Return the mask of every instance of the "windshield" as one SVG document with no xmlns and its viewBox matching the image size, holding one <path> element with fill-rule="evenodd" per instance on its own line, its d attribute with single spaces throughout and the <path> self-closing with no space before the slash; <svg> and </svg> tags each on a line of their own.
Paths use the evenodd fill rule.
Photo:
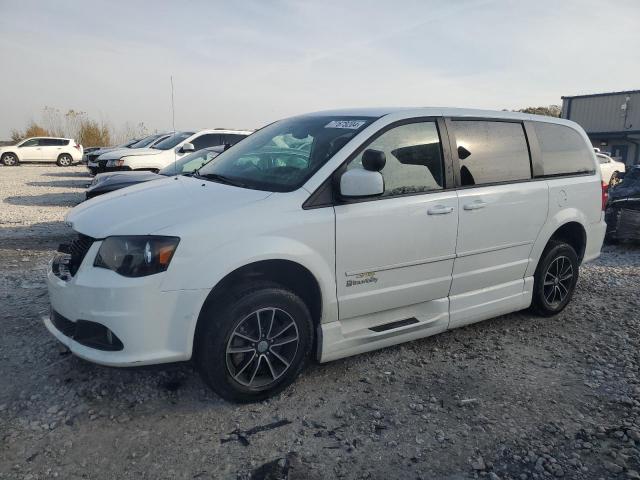
<svg viewBox="0 0 640 480">
<path fill-rule="evenodd" d="M 162 136 L 164 135 L 160 134 L 155 134 L 144 138 L 141 140 L 131 145 L 129 148 L 143 148 L 148 146 L 154 142 L 157 139 Z"/>
<path fill-rule="evenodd" d="M 175 162 L 170 164 L 159 171 L 158 173 L 162 175 L 169 176 L 181 174 L 191 173 L 200 168 L 209 162 L 214 158 L 219 155 L 219 151 L 216 151 L 208 149 L 204 149 L 185 156 Z"/>
<path fill-rule="evenodd" d="M 160 142 L 152 146 L 151 148 L 163 150 L 168 150 L 176 146 L 194 134 L 196 132 L 178 132 Z"/>
<path fill-rule="evenodd" d="M 142 139 L 136 138 L 138 139 L 133 139 L 126 142 L 122 144 L 116 146 L 116 148 L 131 148 L 132 146 L 133 145 L 141 140 Z"/>
<path fill-rule="evenodd" d="M 352 138 L 377 118 L 370 117 L 303 116 L 283 120 L 270 125 L 256 132 L 220 155 L 217 159 L 200 170 L 199 175 L 206 178 L 216 179 L 253 189 L 282 192 L 295 190 L 305 182 Z"/>
</svg>

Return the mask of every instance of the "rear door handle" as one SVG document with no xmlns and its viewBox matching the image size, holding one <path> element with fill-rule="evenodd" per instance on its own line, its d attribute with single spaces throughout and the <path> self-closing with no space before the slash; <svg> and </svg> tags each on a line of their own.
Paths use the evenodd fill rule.
<svg viewBox="0 0 640 480">
<path fill-rule="evenodd" d="M 471 203 L 463 205 L 464 210 L 475 210 L 483 208 L 489 205 L 485 202 L 480 200 L 478 200 Z"/>
<path fill-rule="evenodd" d="M 449 207 L 444 205 L 437 205 L 427 210 L 429 211 L 426 212 L 430 215 L 440 215 L 452 213 L 454 209 L 453 207 Z"/>
</svg>

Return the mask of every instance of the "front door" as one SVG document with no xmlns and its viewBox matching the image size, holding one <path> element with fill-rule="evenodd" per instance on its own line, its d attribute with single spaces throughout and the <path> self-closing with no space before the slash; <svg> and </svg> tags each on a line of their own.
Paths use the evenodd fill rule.
<svg viewBox="0 0 640 480">
<path fill-rule="evenodd" d="M 418 121 L 389 128 L 369 142 L 366 148 L 384 151 L 387 161 L 381 172 L 385 181 L 384 193 L 378 197 L 335 205 L 336 221 L 336 269 L 339 318 L 348 331 L 348 324 L 369 327 L 407 320 L 407 315 L 423 322 L 431 319 L 445 330 L 448 322 L 448 300 L 455 251 L 458 217 L 456 190 L 445 190 L 444 160 L 437 123 L 433 121 Z M 361 152 L 348 163 L 347 169 L 362 168 Z"/>
<path fill-rule="evenodd" d="M 520 122 L 461 120 L 449 122 L 449 133 L 455 143 L 453 155 L 458 157 L 459 183 L 458 198 L 459 224 L 456 254 L 450 300 L 451 328 L 525 307 L 526 298 L 524 277 L 533 243 L 545 222 L 548 208 L 548 187 L 545 181 L 531 182 L 531 166 L 528 146 L 523 126 Z"/>
<path fill-rule="evenodd" d="M 36 138 L 32 138 L 22 143 L 18 148 L 19 156 L 21 161 L 38 161 L 42 159 L 41 148 L 43 148 L 39 145 L 40 139 Z"/>
</svg>

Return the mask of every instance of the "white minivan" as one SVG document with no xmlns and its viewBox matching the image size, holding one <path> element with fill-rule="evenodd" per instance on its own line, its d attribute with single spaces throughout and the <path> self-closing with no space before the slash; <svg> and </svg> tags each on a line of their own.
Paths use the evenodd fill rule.
<svg viewBox="0 0 640 480">
<path fill-rule="evenodd" d="M 51 262 L 47 279 L 52 313 L 44 321 L 49 331 L 79 357 L 108 366 L 132 366 L 194 359 L 207 384 L 227 400 L 252 401 L 266 398 L 290 384 L 312 356 L 324 362 L 424 337 L 528 307 L 544 316 L 562 312 L 574 293 L 580 263 L 598 258 L 605 233 L 602 182 L 594 152 L 584 131 L 572 121 L 517 113 L 441 108 L 413 109 L 355 109 L 308 114 L 274 122 L 229 149 L 193 175 L 166 178 L 110 193 L 76 206 L 66 218 L 78 235 Z"/>
</svg>

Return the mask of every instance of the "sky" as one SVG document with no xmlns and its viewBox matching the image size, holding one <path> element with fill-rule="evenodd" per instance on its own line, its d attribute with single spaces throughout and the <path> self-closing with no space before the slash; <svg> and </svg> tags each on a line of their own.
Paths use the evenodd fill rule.
<svg viewBox="0 0 640 480">
<path fill-rule="evenodd" d="M 170 76 L 174 77 L 175 129 L 226 128 L 256 128 L 277 119 L 305 112 L 336 108 L 382 106 L 440 106 L 509 109 L 561 103 L 561 96 L 640 88 L 640 0 L 464 0 L 306 1 L 258 0 L 169 2 L 65 0 L 50 1 L 0 0 L 0 139 L 7 139 L 12 129 L 23 129 L 29 120 L 40 120 L 44 106 L 84 111 L 91 117 L 115 125 L 144 123 L 150 131 L 172 130 Z"/>
</svg>

